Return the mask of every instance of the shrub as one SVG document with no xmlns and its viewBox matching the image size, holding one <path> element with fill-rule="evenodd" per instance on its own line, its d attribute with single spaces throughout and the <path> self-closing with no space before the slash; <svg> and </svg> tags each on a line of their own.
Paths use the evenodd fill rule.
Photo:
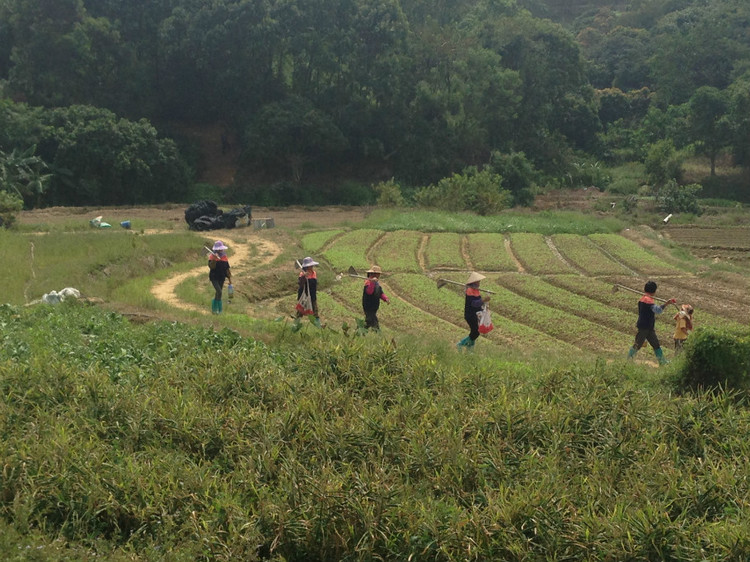
<svg viewBox="0 0 750 562">
<path fill-rule="evenodd" d="M 701 211 L 697 197 L 703 186 L 696 184 L 680 185 L 674 180 L 669 180 L 665 186 L 660 189 L 657 198 L 657 202 L 661 211 L 669 213 L 675 213 L 679 212 L 700 215 Z"/>
<path fill-rule="evenodd" d="M 490 170 L 502 177 L 502 187 L 509 190 L 513 195 L 515 204 L 523 206 L 530 206 L 534 200 L 533 187 L 539 183 L 541 178 L 541 173 L 527 157 L 523 152 L 513 152 L 506 154 L 497 151 L 492 153 L 490 160 Z"/>
<path fill-rule="evenodd" d="M 405 202 L 400 185 L 392 178 L 387 181 L 382 181 L 372 187 L 377 194 L 377 203 L 379 206 L 390 207 L 400 207 L 404 206 Z"/>
<path fill-rule="evenodd" d="M 681 180 L 681 170 L 684 157 L 676 151 L 674 144 L 671 140 L 661 140 L 654 143 L 648 147 L 647 154 L 644 160 L 645 167 L 650 182 L 656 185 L 662 185 L 671 179 Z"/>
<path fill-rule="evenodd" d="M 606 169 L 598 162 L 574 162 L 565 177 L 565 182 L 568 186 L 573 188 L 594 186 L 600 189 L 605 189 L 610 182 L 611 178 Z"/>
<path fill-rule="evenodd" d="M 23 207 L 23 200 L 18 195 L 2 190 L 0 193 L 0 226 L 9 227 L 15 222 L 15 214 L 21 211 Z"/>
<path fill-rule="evenodd" d="M 720 329 L 698 329 L 691 336 L 685 349 L 685 359 L 677 375 L 680 386 L 693 389 L 704 388 L 722 388 L 738 390 L 748 389 L 748 376 L 750 372 L 750 332 L 739 334 Z"/>
<path fill-rule="evenodd" d="M 455 174 L 450 177 L 440 180 L 436 186 L 432 185 L 421 189 L 415 195 L 415 200 L 418 205 L 434 207 L 445 210 L 462 210 L 475 212 L 480 215 L 486 215 L 498 212 L 510 206 L 512 201 L 512 196 L 510 192 L 501 188 L 502 177 L 488 170 L 478 171 L 473 166 L 464 170 L 464 174 Z"/>
</svg>

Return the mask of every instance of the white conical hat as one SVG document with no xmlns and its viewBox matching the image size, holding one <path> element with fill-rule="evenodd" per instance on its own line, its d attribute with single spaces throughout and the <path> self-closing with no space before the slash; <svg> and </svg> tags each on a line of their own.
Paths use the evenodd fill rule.
<svg viewBox="0 0 750 562">
<path fill-rule="evenodd" d="M 486 278 L 486 277 L 476 272 L 472 272 L 467 281 L 466 280 L 466 285 L 467 285 L 478 282 Z"/>
</svg>

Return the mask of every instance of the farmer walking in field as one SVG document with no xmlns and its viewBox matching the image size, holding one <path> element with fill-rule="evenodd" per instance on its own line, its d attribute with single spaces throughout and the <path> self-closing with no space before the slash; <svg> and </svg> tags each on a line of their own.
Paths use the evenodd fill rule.
<svg viewBox="0 0 750 562">
<path fill-rule="evenodd" d="M 222 293 L 224 282 L 228 279 L 231 285 L 231 277 L 230 266 L 226 252 L 227 248 L 221 240 L 216 240 L 208 257 L 209 275 L 209 279 L 215 291 L 215 295 L 212 301 L 212 314 L 218 314 L 222 312 Z"/>
<path fill-rule="evenodd" d="M 675 347 L 675 353 L 676 355 L 682 352 L 684 344 L 689 334 L 693 328 L 693 314 L 694 310 L 692 306 L 688 304 L 682 304 L 679 311 L 674 317 L 676 324 L 673 338 Z"/>
<path fill-rule="evenodd" d="M 479 288 L 480 281 L 486 277 L 476 272 L 472 272 L 466 282 L 464 317 L 470 328 L 470 334 L 457 343 L 457 347 L 460 351 L 463 348 L 471 350 L 480 334 L 479 327 L 479 319 L 477 314 L 482 308 L 485 303 L 490 300 L 489 296 L 482 297 Z"/>
<path fill-rule="evenodd" d="M 301 269 L 298 278 L 297 304 L 293 331 L 298 331 L 301 326 L 301 317 L 305 315 L 310 315 L 314 318 L 310 319 L 316 327 L 321 327 L 317 303 L 317 275 L 314 267 L 320 264 L 309 257 L 305 257 L 300 264 Z"/>
<path fill-rule="evenodd" d="M 362 299 L 362 304 L 365 317 L 365 327 L 379 331 L 379 322 L 377 316 L 381 300 L 387 303 L 391 303 L 384 293 L 382 288 L 379 284 L 379 278 L 382 273 L 381 267 L 374 265 L 366 272 L 367 278 L 364 284 Z"/>
<path fill-rule="evenodd" d="M 628 359 L 632 359 L 647 340 L 651 345 L 660 365 L 667 363 L 663 353 L 655 329 L 655 317 L 663 312 L 663 307 L 657 304 L 654 298 L 657 288 L 656 282 L 652 281 L 648 281 L 644 287 L 644 294 L 638 302 L 638 318 L 636 326 L 637 330 L 634 343 L 628 353 Z M 673 298 L 665 302 L 665 305 L 676 303 L 676 299 Z"/>
</svg>

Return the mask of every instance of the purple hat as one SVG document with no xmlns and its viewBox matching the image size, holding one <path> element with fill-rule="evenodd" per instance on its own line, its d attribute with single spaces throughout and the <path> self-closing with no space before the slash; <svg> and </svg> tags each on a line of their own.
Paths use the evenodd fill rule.
<svg viewBox="0 0 750 562">
<path fill-rule="evenodd" d="M 217 240 L 214 244 L 213 247 L 213 251 L 222 251 L 228 249 L 221 240 Z"/>
</svg>

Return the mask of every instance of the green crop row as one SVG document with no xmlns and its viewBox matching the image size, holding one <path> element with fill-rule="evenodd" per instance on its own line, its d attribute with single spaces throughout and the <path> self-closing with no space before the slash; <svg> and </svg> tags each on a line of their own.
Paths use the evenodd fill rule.
<svg viewBox="0 0 750 562">
<path fill-rule="evenodd" d="M 509 253 L 506 248 L 506 240 L 503 234 L 487 233 L 476 233 L 468 235 L 468 251 L 473 264 L 476 269 L 484 271 L 493 271 L 514 272 L 518 270 L 518 266 Z"/>
<path fill-rule="evenodd" d="M 637 317 L 637 303 L 640 298 L 638 294 L 619 288 L 613 283 L 596 279 L 584 279 L 573 276 L 557 276 L 547 280 L 550 284 L 596 301 L 609 308 L 612 315 L 620 315 L 622 324 L 634 334 Z M 697 308 L 695 315 L 695 326 L 720 327 L 731 329 L 740 329 L 743 325 L 714 312 Z M 676 307 L 671 306 L 666 308 L 662 316 L 657 318 L 656 327 L 657 333 L 663 344 L 669 347 L 674 330 L 673 316 L 677 311 Z M 669 286 L 664 285 L 664 295 L 673 296 L 679 299 L 679 292 L 669 293 Z M 636 290 L 636 284 L 631 282 L 628 286 Z"/>
<path fill-rule="evenodd" d="M 553 251 L 547 244 L 543 235 L 534 233 L 512 233 L 510 238 L 513 251 L 528 272 L 535 274 L 556 274 L 573 273 L 572 269 L 556 255 Z"/>
<path fill-rule="evenodd" d="M 551 237 L 554 244 L 563 257 L 580 269 L 590 275 L 620 275 L 628 273 L 627 269 L 608 257 L 587 237 L 574 234 L 558 234 Z"/>
<path fill-rule="evenodd" d="M 464 304 L 464 296 L 460 287 L 447 287 L 438 290 L 436 280 L 420 275 L 399 274 L 388 280 L 401 296 L 420 308 L 460 326 L 466 326 L 463 318 Z M 553 337 L 549 337 L 542 331 L 511 319 L 503 312 L 496 312 L 490 302 L 495 329 L 486 337 L 492 341 L 522 350 L 543 349 L 548 352 L 565 354 L 574 352 L 575 348 Z"/>
<path fill-rule="evenodd" d="M 421 272 L 418 257 L 419 249 L 424 235 L 416 231 L 394 231 L 386 234 L 374 250 L 374 258 L 376 263 L 386 271 L 393 272 Z"/>
<path fill-rule="evenodd" d="M 613 308 L 598 301 L 557 286 L 542 278 L 528 275 L 512 274 L 506 274 L 497 280 L 503 286 L 524 297 L 539 303 L 565 311 L 599 325 L 608 327 L 624 334 L 632 334 L 633 319 Z M 569 277 L 572 285 L 577 284 L 584 289 L 590 280 L 577 276 L 555 276 L 559 277 Z"/>
<path fill-rule="evenodd" d="M 380 230 L 365 229 L 348 232 L 337 238 L 323 254 L 325 258 L 336 271 L 346 271 L 351 265 L 359 270 L 366 270 L 370 266 L 367 254 L 369 249 L 382 234 Z"/>
<path fill-rule="evenodd" d="M 491 300 L 493 308 L 502 316 L 507 317 L 543 332 L 551 337 L 571 344 L 583 349 L 594 349 L 600 351 L 614 350 L 619 347 L 623 337 L 619 332 L 564 311 L 521 296 L 492 281 L 488 280 L 483 282 L 482 286 L 495 292 Z"/>
<path fill-rule="evenodd" d="M 608 254 L 631 269 L 647 275 L 671 275 L 683 273 L 680 269 L 666 263 L 634 242 L 617 234 L 593 234 L 588 237 Z"/>
<path fill-rule="evenodd" d="M 301 243 L 303 249 L 307 253 L 315 253 L 325 246 L 330 240 L 345 231 L 341 230 L 324 230 L 326 231 L 321 231 L 309 233 L 303 236 Z"/>
<path fill-rule="evenodd" d="M 435 233 L 430 235 L 425 252 L 426 264 L 428 268 L 443 268 L 466 269 L 466 264 L 461 250 L 462 240 L 461 235 L 454 233 Z"/>
<path fill-rule="evenodd" d="M 382 281 L 383 290 L 391 302 L 387 304 L 382 302 L 378 313 L 381 329 L 387 333 L 391 329 L 401 333 L 407 333 L 433 340 L 457 341 L 461 336 L 464 330 L 448 322 L 443 321 L 426 311 L 400 299 L 395 286 L 391 286 L 388 279 Z M 351 282 L 343 282 L 337 285 L 333 293 L 334 297 L 350 309 L 360 311 L 360 317 L 364 316 L 361 306 L 362 299 L 363 283 L 352 278 Z"/>
</svg>

